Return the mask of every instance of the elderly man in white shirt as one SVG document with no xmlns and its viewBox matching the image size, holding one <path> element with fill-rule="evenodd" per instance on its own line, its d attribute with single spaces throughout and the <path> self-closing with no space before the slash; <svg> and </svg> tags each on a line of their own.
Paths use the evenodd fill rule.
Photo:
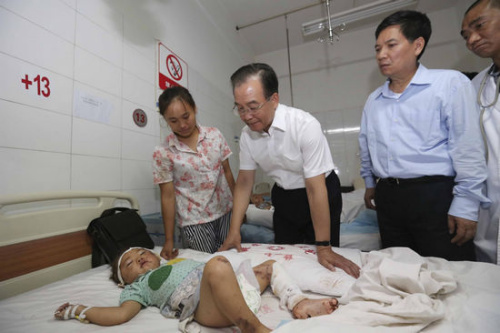
<svg viewBox="0 0 500 333">
<path fill-rule="evenodd" d="M 467 48 L 482 58 L 491 58 L 493 63 L 476 76 L 472 82 L 477 91 L 477 101 L 481 109 L 480 118 L 488 158 L 487 163 L 488 178 L 486 182 L 487 194 L 492 202 L 491 207 L 480 209 L 478 228 L 474 241 L 476 248 L 476 260 L 500 264 L 500 236 L 499 232 L 500 216 L 500 100 L 498 99 L 500 90 L 500 0 L 479 0 L 472 4 L 466 12 L 463 20 L 461 34 L 465 40 Z"/>
<path fill-rule="evenodd" d="M 240 169 L 236 183 L 234 194 L 233 212 L 228 237 L 220 249 L 224 250 L 235 247 L 240 252 L 241 240 L 240 229 L 250 198 L 255 178 L 255 172 L 258 166 L 276 182 L 272 190 L 272 199 L 275 210 L 273 217 L 276 244 L 292 244 L 303 243 L 316 244 L 317 248 L 318 261 L 327 268 L 333 270 L 338 267 L 355 277 L 359 276 L 359 267 L 351 261 L 332 251 L 331 246 L 339 246 L 340 215 L 342 203 L 339 180 L 333 169 L 334 165 L 328 145 L 318 121 L 308 113 L 279 103 L 278 80 L 274 70 L 266 64 L 254 63 L 240 68 L 231 77 L 235 102 L 235 110 L 245 123 L 240 140 Z"/>
</svg>

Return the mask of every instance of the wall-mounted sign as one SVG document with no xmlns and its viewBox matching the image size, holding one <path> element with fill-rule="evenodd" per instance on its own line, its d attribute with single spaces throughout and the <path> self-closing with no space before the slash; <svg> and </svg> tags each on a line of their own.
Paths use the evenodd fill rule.
<svg viewBox="0 0 500 333">
<path fill-rule="evenodd" d="M 133 119 L 135 124 L 140 127 L 145 127 L 147 124 L 147 116 L 145 112 L 141 109 L 135 109 L 133 113 Z"/>
<path fill-rule="evenodd" d="M 99 96 L 95 95 L 79 89 L 75 87 L 74 92 L 74 99 L 73 112 L 75 116 L 80 118 L 103 123 L 109 124 L 111 115 L 113 112 L 113 104 L 108 100 Z"/>
<path fill-rule="evenodd" d="M 178 86 L 188 87 L 187 74 L 187 64 L 183 60 L 164 45 L 160 41 L 158 44 L 158 60 L 159 82 L 158 80 L 159 88 L 162 90 L 166 89 L 172 86 Z"/>
<path fill-rule="evenodd" d="M 38 96 L 42 96 L 47 98 L 49 97 L 51 92 L 50 87 L 50 82 L 48 78 L 46 77 L 40 77 L 40 75 L 38 75 L 31 80 L 29 79 L 29 75 L 25 73 L 25 76 L 21 81 L 27 91 L 29 89 L 31 85 L 35 85 L 32 87 L 36 87 L 37 92 Z"/>
</svg>

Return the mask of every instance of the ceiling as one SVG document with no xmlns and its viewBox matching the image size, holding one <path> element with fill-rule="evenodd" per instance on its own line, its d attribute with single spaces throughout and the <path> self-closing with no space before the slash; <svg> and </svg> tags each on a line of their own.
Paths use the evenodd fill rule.
<svg viewBox="0 0 500 333">
<path fill-rule="evenodd" d="M 327 16 L 325 2 L 324 0 L 218 0 L 223 8 L 227 13 L 228 17 L 232 18 L 235 27 L 241 27 L 237 33 L 247 42 L 257 55 L 263 54 L 287 48 L 287 38 L 286 27 L 288 27 L 288 37 L 290 47 L 297 46 L 317 39 L 318 36 L 303 37 L 301 29 L 303 23 L 322 18 Z M 381 0 L 330 0 L 330 11 L 331 15 Z M 427 13 L 433 11 L 450 7 L 456 4 L 458 0 L 419 0 L 418 4 L 415 9 Z M 366 20 L 355 26 L 347 26 L 348 31 L 368 26 L 374 26 L 380 22 L 381 16 L 370 20 Z M 263 22 L 254 24 L 254 23 L 264 20 Z"/>
</svg>

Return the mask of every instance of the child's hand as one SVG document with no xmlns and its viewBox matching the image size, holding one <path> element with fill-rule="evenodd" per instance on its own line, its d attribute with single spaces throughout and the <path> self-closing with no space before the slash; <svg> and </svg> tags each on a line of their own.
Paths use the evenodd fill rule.
<svg viewBox="0 0 500 333">
<path fill-rule="evenodd" d="M 79 305 L 74 305 L 67 302 L 58 307 L 54 314 L 54 317 L 59 320 L 66 320 L 75 318 L 75 315 L 79 315 L 75 312 L 78 310 Z"/>
<path fill-rule="evenodd" d="M 65 303 L 58 307 L 54 314 L 54 317 L 59 320 L 77 319 L 82 323 L 90 323 L 105 326 L 119 325 L 133 318 L 141 309 L 142 305 L 138 302 L 129 300 L 124 302 L 120 306 L 114 307 L 95 307 L 78 304 L 70 304 L 69 302 Z"/>
</svg>

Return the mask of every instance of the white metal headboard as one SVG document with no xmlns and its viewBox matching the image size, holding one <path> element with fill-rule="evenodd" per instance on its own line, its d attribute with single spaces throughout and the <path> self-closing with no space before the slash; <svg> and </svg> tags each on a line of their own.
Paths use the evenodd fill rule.
<svg viewBox="0 0 500 333">
<path fill-rule="evenodd" d="M 98 217 L 106 209 L 119 206 L 139 209 L 138 201 L 130 194 L 122 192 L 63 191 L 7 196 L 0 196 L 0 253 L 9 257 L 16 256 L 20 257 L 12 259 L 11 265 L 22 264 L 29 267 L 31 261 L 35 262 L 42 260 L 47 256 L 55 256 L 54 250 L 51 252 L 38 244 L 45 239 L 55 239 L 55 242 L 64 241 L 67 235 L 77 235 L 81 245 L 83 237 L 87 237 L 85 230 L 92 219 Z M 86 270 L 91 268 L 91 259 L 88 242 L 79 247 L 85 247 L 85 253 L 81 257 L 52 266 L 0 281 L 0 299 L 4 298 L 23 292 Z M 45 255 L 40 259 L 38 250 Z M 78 248 L 72 250 L 78 253 Z M 36 246 L 42 247 L 37 250 Z"/>
</svg>

